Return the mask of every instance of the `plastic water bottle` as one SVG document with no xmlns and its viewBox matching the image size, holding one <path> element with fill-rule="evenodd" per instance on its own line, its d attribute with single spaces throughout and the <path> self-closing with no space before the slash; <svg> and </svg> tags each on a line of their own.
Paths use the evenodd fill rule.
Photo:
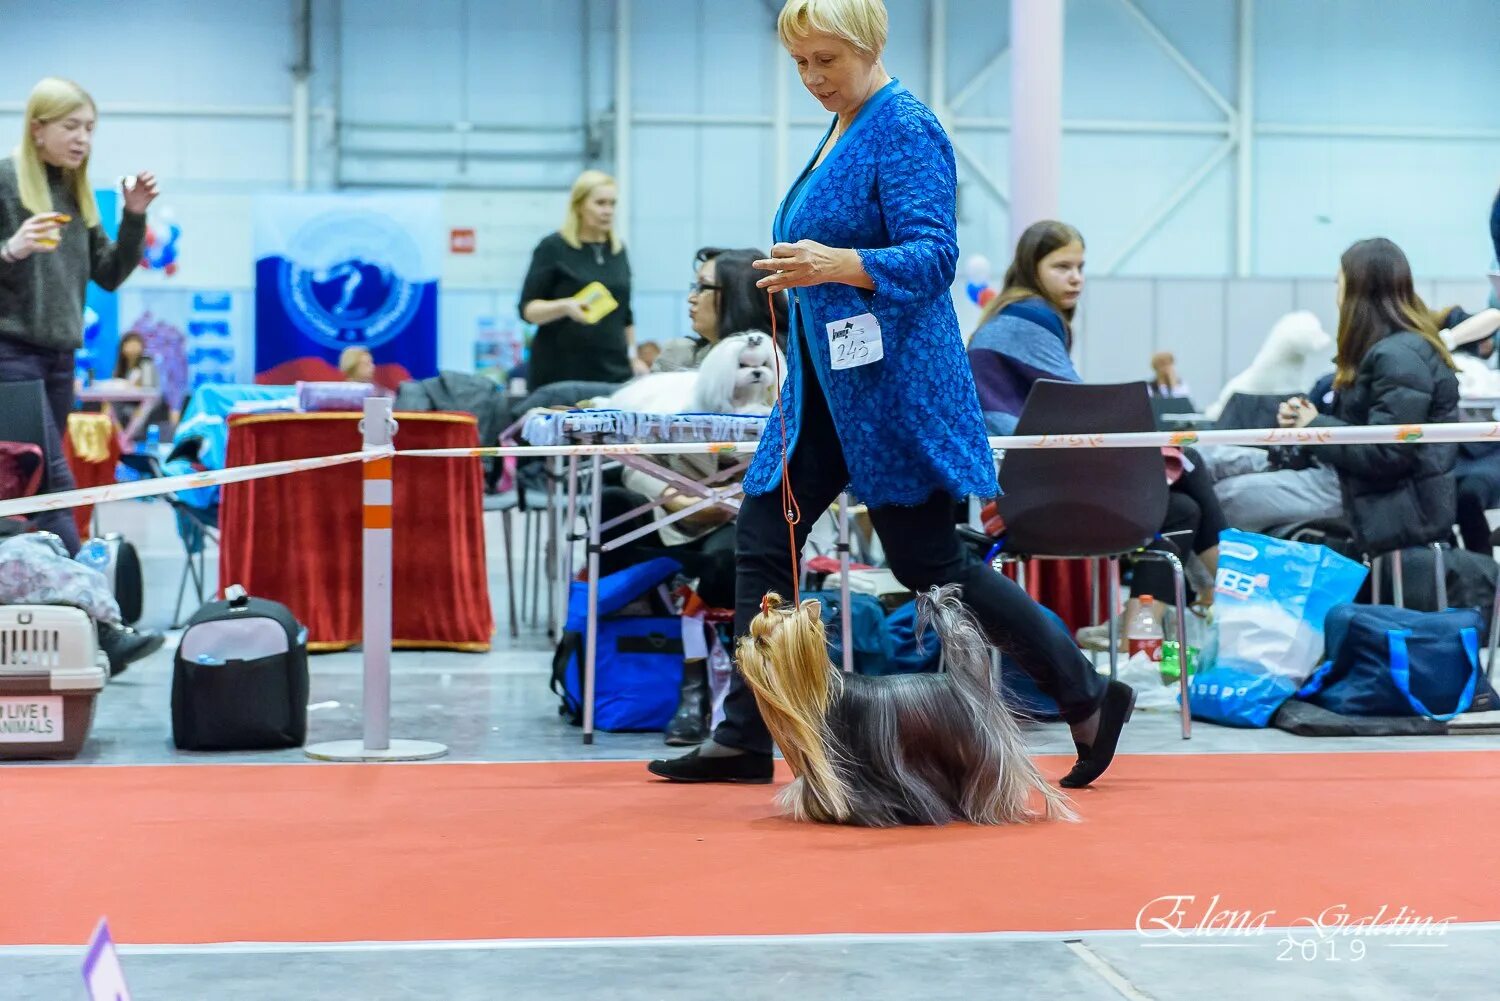
<svg viewBox="0 0 1500 1001">
<path fill-rule="evenodd" d="M 1126 625 L 1127 653 L 1132 656 L 1143 651 L 1151 661 L 1159 663 L 1162 655 L 1163 631 L 1154 614 L 1154 600 L 1150 595 L 1141 597 L 1138 610 Z"/>
<path fill-rule="evenodd" d="M 154 455 L 159 455 L 160 435 L 160 427 L 156 424 L 152 424 L 148 426 L 145 440 L 140 447 L 139 451 L 145 454 Z"/>
<path fill-rule="evenodd" d="M 90 539 L 81 546 L 75 558 L 77 562 L 102 572 L 107 568 L 109 561 L 109 552 L 103 540 L 99 539 Z"/>
</svg>

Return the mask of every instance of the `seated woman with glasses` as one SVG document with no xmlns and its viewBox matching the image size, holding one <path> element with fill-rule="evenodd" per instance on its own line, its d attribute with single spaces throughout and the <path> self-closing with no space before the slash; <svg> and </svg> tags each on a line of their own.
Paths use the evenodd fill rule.
<svg viewBox="0 0 1500 1001">
<path fill-rule="evenodd" d="M 722 336 L 749 331 L 770 332 L 771 320 L 767 295 L 754 285 L 759 276 L 750 265 L 764 256 L 759 249 L 726 249 L 706 246 L 696 253 L 697 275 L 688 288 L 688 313 L 693 335 L 665 342 L 653 366 L 654 371 L 679 371 L 697 368 L 707 354 Z M 778 296 L 776 329 L 781 346 L 785 346 L 785 307 Z"/>
<path fill-rule="evenodd" d="M 786 294 L 769 295 L 755 284 L 759 276 L 749 264 L 766 256 L 758 249 L 728 250 L 704 248 L 697 253 L 697 277 L 688 289 L 688 312 L 693 335 L 666 342 L 653 368 L 658 371 L 694 370 L 722 336 L 746 332 L 771 332 L 773 301 L 777 332 L 786 331 Z M 661 555 L 681 562 L 685 576 L 696 581 L 694 589 L 709 607 L 733 607 L 735 578 L 733 514 L 714 505 L 652 531 L 623 547 L 601 554 L 601 571 L 607 575 Z M 693 504 L 697 498 L 675 491 L 668 482 L 638 469 L 626 468 L 620 486 L 607 486 L 602 493 L 602 519 L 607 522 L 655 500 L 661 503 L 654 513 L 657 520 Z M 693 656 L 685 662 L 680 705 L 664 736 L 667 744 L 677 746 L 695 745 L 706 739 L 711 708 L 706 661 Z M 715 470 L 718 457 L 699 455 L 657 456 L 664 468 L 700 481 Z M 610 537 L 651 525 L 652 513 L 643 513 L 610 532 Z"/>
</svg>

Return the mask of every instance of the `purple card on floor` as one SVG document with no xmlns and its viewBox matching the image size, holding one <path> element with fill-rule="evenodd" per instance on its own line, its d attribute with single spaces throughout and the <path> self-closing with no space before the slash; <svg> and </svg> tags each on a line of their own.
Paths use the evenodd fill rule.
<svg viewBox="0 0 1500 1001">
<path fill-rule="evenodd" d="M 126 985 L 120 962 L 105 919 L 101 919 L 92 938 L 82 969 L 83 976 L 91 1001 L 131 1001 L 131 996 Z"/>
</svg>

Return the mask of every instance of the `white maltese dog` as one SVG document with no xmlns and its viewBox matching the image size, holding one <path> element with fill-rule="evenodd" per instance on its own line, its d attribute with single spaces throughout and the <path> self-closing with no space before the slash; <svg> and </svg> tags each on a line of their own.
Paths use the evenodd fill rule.
<svg viewBox="0 0 1500 1001">
<path fill-rule="evenodd" d="M 768 334 L 756 330 L 727 336 L 718 342 L 695 371 L 650 373 L 622 386 L 609 396 L 591 401 L 593 408 L 616 409 L 644 413 L 702 413 L 770 415 L 779 391 L 778 371 L 784 379 L 786 367 L 785 359 Z"/>
</svg>

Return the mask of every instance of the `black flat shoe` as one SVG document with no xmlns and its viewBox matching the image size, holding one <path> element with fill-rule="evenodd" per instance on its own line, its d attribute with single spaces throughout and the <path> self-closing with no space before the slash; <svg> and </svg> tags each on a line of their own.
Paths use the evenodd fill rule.
<svg viewBox="0 0 1500 1001">
<path fill-rule="evenodd" d="M 1095 741 L 1091 745 L 1075 741 L 1079 759 L 1070 771 L 1059 783 L 1062 787 L 1073 789 L 1086 787 L 1098 779 L 1111 765 L 1124 724 L 1131 718 L 1136 699 L 1136 692 L 1123 682 L 1110 681 L 1100 708 L 1100 717 Z"/>
<path fill-rule="evenodd" d="M 651 761 L 647 769 L 653 774 L 675 782 L 692 783 L 728 783 L 769 784 L 773 779 L 774 764 L 771 756 L 746 752 L 737 755 L 706 757 L 695 750 L 678 758 Z"/>
</svg>

